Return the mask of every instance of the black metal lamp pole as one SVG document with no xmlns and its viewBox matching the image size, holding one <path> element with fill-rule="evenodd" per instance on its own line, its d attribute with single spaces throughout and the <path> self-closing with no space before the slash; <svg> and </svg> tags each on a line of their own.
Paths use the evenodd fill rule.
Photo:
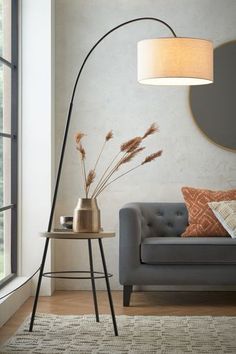
<svg viewBox="0 0 236 354">
<path fill-rule="evenodd" d="M 110 34 L 119 28 L 134 22 L 145 20 L 150 20 L 162 23 L 164 25 L 169 29 L 174 37 L 178 37 L 177 36 L 173 29 L 164 21 L 160 19 L 152 17 L 139 17 L 141 18 L 136 18 L 125 22 L 115 27 L 110 30 L 99 39 L 90 50 L 86 56 L 83 62 L 77 75 L 73 89 L 66 122 L 63 140 L 58 168 L 55 185 L 50 214 L 47 230 L 47 233 L 51 231 L 53 220 L 58 190 L 61 174 L 64 157 L 69 127 L 70 125 L 72 111 L 73 107 L 73 103 L 78 83 L 80 77 L 84 67 L 90 55 L 103 39 L 104 39 Z M 32 331 L 38 300 L 43 272 L 49 243 L 49 238 L 46 238 L 43 256 L 41 265 L 34 303 L 31 318 L 30 326 L 29 330 Z"/>
</svg>

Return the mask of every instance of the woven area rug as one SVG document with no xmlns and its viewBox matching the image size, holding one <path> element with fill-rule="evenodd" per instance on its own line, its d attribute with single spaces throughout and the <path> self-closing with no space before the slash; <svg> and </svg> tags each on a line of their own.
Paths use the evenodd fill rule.
<svg viewBox="0 0 236 354">
<path fill-rule="evenodd" d="M 0 353 L 48 353 L 52 354 L 61 353 L 81 353 L 85 354 L 94 353 L 108 354 L 119 353 L 145 354 L 150 353 L 175 354 L 192 353 L 200 354 L 209 353 L 219 354 L 228 353 L 236 353 L 236 317 L 203 317 L 147 316 L 117 316 L 117 321 L 119 333 L 118 337 L 114 337 L 112 323 L 109 315 L 100 315 L 100 323 L 96 323 L 93 315 L 75 316 L 65 316 L 42 314 L 38 314 L 35 320 L 34 332 L 30 333 L 28 331 L 29 319 L 27 319 L 17 332 L 4 346 L 0 348 Z"/>
</svg>

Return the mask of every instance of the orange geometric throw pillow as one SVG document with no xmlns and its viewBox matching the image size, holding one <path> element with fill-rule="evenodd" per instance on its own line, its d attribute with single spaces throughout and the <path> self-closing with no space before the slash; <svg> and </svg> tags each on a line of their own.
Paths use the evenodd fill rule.
<svg viewBox="0 0 236 354">
<path fill-rule="evenodd" d="M 214 191 L 203 189 L 199 189 L 188 187 L 183 187 L 182 191 L 188 212 L 188 219 L 189 225 L 181 236 L 186 237 L 198 237 L 221 236 L 230 236 L 217 219 L 211 209 L 208 205 L 208 202 L 215 202 L 231 200 L 236 200 L 236 190 L 220 191 Z"/>
</svg>

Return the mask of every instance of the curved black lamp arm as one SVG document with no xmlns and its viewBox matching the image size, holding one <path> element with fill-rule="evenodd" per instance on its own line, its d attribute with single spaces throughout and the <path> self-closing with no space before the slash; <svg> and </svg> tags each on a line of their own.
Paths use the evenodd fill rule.
<svg viewBox="0 0 236 354">
<path fill-rule="evenodd" d="M 113 28 L 101 37 L 94 45 L 90 50 L 86 56 L 81 66 L 77 76 L 75 82 L 72 93 L 66 124 L 64 134 L 60 157 L 57 174 L 52 203 L 47 231 L 50 232 L 51 230 L 53 219 L 57 195 L 60 179 L 65 150 L 67 137 L 69 128 L 74 98 L 78 82 L 83 69 L 89 57 L 94 50 L 102 40 L 108 36 L 108 35 L 121 27 L 131 23 L 143 20 L 151 20 L 159 22 L 166 26 L 171 32 L 174 37 L 178 37 L 174 31 L 169 24 L 162 20 L 157 18 L 151 17 L 139 17 L 141 18 L 136 18 L 125 22 Z"/>
</svg>

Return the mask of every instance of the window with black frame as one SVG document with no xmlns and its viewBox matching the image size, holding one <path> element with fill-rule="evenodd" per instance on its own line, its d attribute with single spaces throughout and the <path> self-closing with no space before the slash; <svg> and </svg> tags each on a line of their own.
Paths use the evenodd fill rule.
<svg viewBox="0 0 236 354">
<path fill-rule="evenodd" d="M 18 76 L 17 72 L 18 60 L 18 0 L 0 0 L 0 288 L 16 275 L 17 269 L 17 158 L 17 132 L 18 110 Z"/>
</svg>

